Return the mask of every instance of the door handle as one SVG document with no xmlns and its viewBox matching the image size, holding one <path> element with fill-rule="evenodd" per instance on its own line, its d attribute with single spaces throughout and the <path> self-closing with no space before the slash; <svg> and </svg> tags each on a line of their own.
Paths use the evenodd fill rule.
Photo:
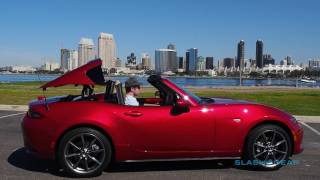
<svg viewBox="0 0 320 180">
<path fill-rule="evenodd" d="M 137 117 L 142 116 L 142 113 L 138 111 L 130 111 L 123 113 L 128 116 Z"/>
</svg>

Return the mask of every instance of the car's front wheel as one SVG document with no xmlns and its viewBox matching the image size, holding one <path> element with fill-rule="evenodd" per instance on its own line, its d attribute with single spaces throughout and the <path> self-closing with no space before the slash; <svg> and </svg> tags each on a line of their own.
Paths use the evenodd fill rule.
<svg viewBox="0 0 320 180">
<path fill-rule="evenodd" d="M 288 159 L 291 153 L 292 149 L 291 141 L 289 136 L 287 132 L 282 128 L 276 125 L 262 125 L 257 127 L 250 132 L 248 136 L 244 154 L 244 164 L 248 164 L 255 168 L 263 170 L 274 170 L 279 168 L 288 162 Z"/>
<path fill-rule="evenodd" d="M 111 145 L 108 139 L 100 132 L 94 129 L 90 128 L 77 128 L 79 129 L 74 129 L 66 133 L 62 138 L 59 145 L 58 150 L 58 160 L 60 165 L 69 176 L 76 177 L 91 177 L 100 175 L 102 172 L 111 161 L 112 151 Z"/>
</svg>

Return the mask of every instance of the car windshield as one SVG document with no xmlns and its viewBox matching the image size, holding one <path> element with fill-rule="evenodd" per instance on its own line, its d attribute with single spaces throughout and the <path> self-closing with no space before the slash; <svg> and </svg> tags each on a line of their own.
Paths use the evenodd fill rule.
<svg viewBox="0 0 320 180">
<path fill-rule="evenodd" d="M 180 87 L 188 96 L 193 98 L 193 99 L 197 101 L 197 103 L 201 104 L 203 102 L 201 98 L 191 92 L 187 89 L 182 87 Z"/>
</svg>

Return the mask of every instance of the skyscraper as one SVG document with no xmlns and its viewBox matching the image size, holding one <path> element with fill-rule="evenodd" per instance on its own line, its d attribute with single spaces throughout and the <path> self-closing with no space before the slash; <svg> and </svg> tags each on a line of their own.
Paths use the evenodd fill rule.
<svg viewBox="0 0 320 180">
<path fill-rule="evenodd" d="M 242 40 L 238 43 L 237 50 L 237 58 L 235 67 L 240 69 L 242 70 L 244 66 L 244 62 L 245 50 L 245 44 L 244 40 Z"/>
<path fill-rule="evenodd" d="M 99 37 L 98 38 L 98 56 L 103 62 L 102 67 L 105 69 L 109 69 L 113 67 L 115 67 L 116 57 L 116 45 L 113 34 L 104 33 L 100 33 Z"/>
<path fill-rule="evenodd" d="M 81 38 L 80 43 L 79 41 L 78 52 L 78 66 L 81 66 L 85 64 L 89 61 L 95 59 L 94 44 L 92 39 L 86 38 Z"/>
<path fill-rule="evenodd" d="M 141 60 L 142 68 L 147 70 L 151 69 L 151 56 L 150 58 L 149 54 L 145 53 L 142 53 L 141 56 Z"/>
<path fill-rule="evenodd" d="M 206 69 L 213 69 L 214 60 L 213 57 L 206 57 Z"/>
<path fill-rule="evenodd" d="M 257 40 L 256 43 L 256 62 L 257 68 L 263 68 L 264 64 L 263 63 L 263 41 L 261 40 Z"/>
<path fill-rule="evenodd" d="M 177 54 L 176 50 L 168 49 L 158 49 L 156 50 L 155 51 L 155 70 L 157 73 L 161 73 L 169 71 L 176 72 L 177 70 L 178 63 L 177 60 Z"/>
<path fill-rule="evenodd" d="M 224 58 L 223 61 L 223 67 L 226 68 L 233 68 L 235 63 L 234 60 L 235 62 L 234 58 Z"/>
<path fill-rule="evenodd" d="M 178 57 L 178 69 L 183 69 L 184 67 L 184 61 L 183 57 Z"/>
<path fill-rule="evenodd" d="M 68 67 L 68 61 L 70 54 L 70 50 L 68 49 L 61 49 L 60 52 L 60 70 L 64 72 L 67 71 Z"/>
<path fill-rule="evenodd" d="M 205 69 L 205 64 L 206 66 L 205 62 L 205 58 L 201 56 L 199 56 L 197 60 L 197 71 L 204 71 Z"/>
<path fill-rule="evenodd" d="M 68 65 L 68 69 L 69 71 L 74 69 L 78 67 L 78 51 L 74 50 L 70 50 L 69 53 Z"/>
<path fill-rule="evenodd" d="M 195 65 L 197 65 L 198 53 L 198 49 L 196 48 L 191 48 L 187 50 L 186 55 L 186 72 L 188 73 L 196 71 L 197 66 Z"/>
<path fill-rule="evenodd" d="M 264 54 L 263 57 L 263 64 L 266 65 L 270 64 L 273 65 L 275 64 L 275 60 L 276 59 L 272 58 L 271 54 Z"/>
</svg>

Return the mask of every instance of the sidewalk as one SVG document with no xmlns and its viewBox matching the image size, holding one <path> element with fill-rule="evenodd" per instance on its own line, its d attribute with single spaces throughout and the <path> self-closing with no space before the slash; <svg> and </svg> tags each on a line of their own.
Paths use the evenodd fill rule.
<svg viewBox="0 0 320 180">
<path fill-rule="evenodd" d="M 28 110 L 28 106 L 26 105 L 0 105 L 0 110 L 9 111 L 26 111 Z M 306 116 L 294 115 L 295 118 L 300 121 L 308 123 L 320 123 L 320 116 Z"/>
</svg>

